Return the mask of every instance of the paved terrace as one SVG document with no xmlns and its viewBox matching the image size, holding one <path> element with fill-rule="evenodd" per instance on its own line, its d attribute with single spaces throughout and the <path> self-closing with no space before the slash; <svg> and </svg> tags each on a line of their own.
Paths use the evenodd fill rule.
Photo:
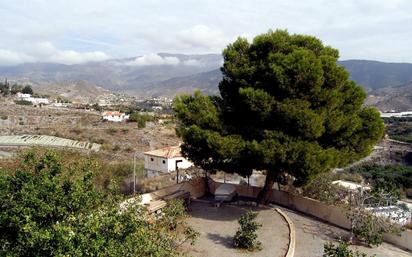
<svg viewBox="0 0 412 257">
<path fill-rule="evenodd" d="M 213 256 L 235 257 L 240 256 L 254 256 L 261 257 L 265 256 L 278 257 L 284 257 L 287 251 L 289 242 L 289 229 L 287 224 L 280 214 L 273 209 L 269 208 L 260 208 L 248 206 L 224 205 L 218 208 L 209 203 L 192 202 L 190 214 L 192 216 L 189 223 L 194 229 L 201 233 L 199 238 L 194 246 L 186 246 L 185 249 L 189 256 L 198 256 L 202 257 Z M 250 210 L 257 211 L 258 213 L 257 221 L 263 225 L 258 232 L 258 240 L 262 242 L 263 249 L 260 251 L 251 252 L 234 248 L 232 244 L 233 237 L 239 227 L 237 220 L 240 216 Z"/>
</svg>

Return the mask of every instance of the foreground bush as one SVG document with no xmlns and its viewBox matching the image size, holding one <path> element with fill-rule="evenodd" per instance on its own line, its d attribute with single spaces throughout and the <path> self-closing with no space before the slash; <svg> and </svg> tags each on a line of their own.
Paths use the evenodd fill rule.
<svg viewBox="0 0 412 257">
<path fill-rule="evenodd" d="M 262 248 L 261 243 L 257 239 L 257 232 L 258 228 L 263 226 L 255 221 L 258 214 L 257 212 L 250 211 L 243 215 L 239 218 L 238 222 L 240 226 L 239 230 L 235 234 L 233 242 L 235 247 L 240 248 L 251 250 L 255 250 L 256 249 L 260 250 Z"/>
<path fill-rule="evenodd" d="M 323 257 L 367 257 L 366 253 L 361 253 L 357 251 L 353 251 L 348 248 L 349 244 L 345 241 L 344 241 L 340 239 L 339 238 L 338 245 L 333 245 L 335 244 L 331 243 L 324 244 L 324 252 Z"/>
<path fill-rule="evenodd" d="M 177 229 L 172 230 L 164 225 L 162 219 L 149 222 L 146 211 L 137 205 L 131 205 L 126 208 L 120 209 L 119 204 L 122 199 L 116 193 L 116 187 L 112 186 L 112 192 L 106 193 L 95 190 L 92 179 L 100 168 L 95 162 L 80 158 L 77 162 L 69 166 L 64 166 L 60 156 L 53 152 L 38 154 L 32 151 L 27 153 L 18 167 L 11 171 L 0 170 L 0 247 L 0 256 L 174 256 L 178 254 L 177 247 L 183 242 L 196 239 L 196 233 L 186 225 L 179 234 Z M 182 203 L 172 203 L 177 206 Z M 175 215 L 181 215 L 180 211 Z M 180 207 L 170 207 L 175 209 Z"/>
<path fill-rule="evenodd" d="M 390 215 L 387 217 L 377 215 L 368 210 L 364 208 L 354 208 L 347 213 L 347 216 L 351 222 L 352 226 L 351 231 L 355 237 L 363 241 L 370 246 L 378 246 L 383 243 L 383 238 L 386 233 L 397 235 L 399 235 L 402 229 L 390 221 L 389 217 L 394 220 L 399 220 L 404 217 L 401 215 Z"/>
</svg>

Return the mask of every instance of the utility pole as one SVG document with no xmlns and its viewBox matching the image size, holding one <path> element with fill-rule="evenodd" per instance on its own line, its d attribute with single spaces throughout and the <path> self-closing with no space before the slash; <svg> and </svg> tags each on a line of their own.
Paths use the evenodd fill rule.
<svg viewBox="0 0 412 257">
<path fill-rule="evenodd" d="M 175 164 L 176 176 L 176 184 L 180 183 L 179 182 L 179 172 L 178 163 L 183 162 L 182 160 L 176 160 Z"/>
</svg>

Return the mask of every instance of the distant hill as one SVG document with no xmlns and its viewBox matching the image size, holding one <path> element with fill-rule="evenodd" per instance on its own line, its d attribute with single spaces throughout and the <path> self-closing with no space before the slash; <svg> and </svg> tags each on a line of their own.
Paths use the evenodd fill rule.
<svg viewBox="0 0 412 257">
<path fill-rule="evenodd" d="M 163 81 L 155 86 L 156 87 L 148 88 L 146 92 L 151 92 L 151 94 L 157 96 L 166 94 L 167 95 L 174 95 L 182 93 L 191 93 L 196 90 L 199 90 L 203 93 L 212 95 L 218 93 L 218 85 L 222 78 L 220 69 L 216 69 L 211 71 L 199 73 L 193 75 L 173 78 Z"/>
<path fill-rule="evenodd" d="M 151 55 L 109 60 L 100 62 L 92 62 L 83 64 L 69 65 L 50 63 L 30 63 L 9 67 L 0 67 L 0 79 L 6 77 L 10 80 L 45 87 L 61 84 L 70 81 L 85 81 L 89 83 L 109 90 L 126 92 L 149 96 L 173 96 L 180 93 L 189 93 L 198 89 L 205 93 L 212 94 L 218 92 L 218 84 L 221 79 L 219 68 L 222 63 L 222 56 L 218 54 L 187 55 L 183 54 L 160 53 Z M 338 62 L 349 71 L 351 78 L 361 85 L 369 92 L 383 88 L 404 85 L 412 81 L 412 64 L 404 63 L 388 63 L 364 60 L 348 60 Z"/>
<path fill-rule="evenodd" d="M 361 60 L 347 60 L 338 62 L 343 66 L 349 71 L 351 78 L 366 89 L 369 90 L 377 89 L 390 86 L 394 86 L 403 85 L 411 81 L 412 81 L 412 64 L 408 63 L 388 63 L 375 61 Z"/>
<path fill-rule="evenodd" d="M 73 102 L 84 103 L 91 103 L 96 102 L 100 99 L 112 94 L 109 90 L 100 87 L 92 84 L 86 81 L 65 81 L 65 82 L 53 84 L 50 84 L 46 86 L 40 86 L 35 89 L 36 93 L 47 95 L 53 98 L 58 98 L 58 97 L 69 100 Z"/>
<path fill-rule="evenodd" d="M 143 56 L 97 62 L 93 62 L 82 64 L 68 65 L 49 63 L 33 63 L 23 64 L 11 67 L 0 67 L 0 77 L 6 77 L 10 80 L 25 83 L 30 83 L 34 85 L 49 85 L 59 83 L 66 81 L 75 81 L 80 80 L 89 82 L 107 89 L 119 91 L 133 91 L 143 94 L 147 94 L 143 88 L 152 87 L 158 85 L 162 82 L 174 78 L 188 76 L 213 70 L 219 67 L 222 61 L 221 55 L 217 54 L 193 55 L 161 53 L 155 55 Z"/>
<path fill-rule="evenodd" d="M 403 85 L 391 87 L 386 87 L 372 91 L 370 92 L 366 101 L 366 104 L 376 106 L 380 110 L 384 112 L 397 111 L 397 112 L 408 111 L 412 111 L 412 81 Z"/>
</svg>

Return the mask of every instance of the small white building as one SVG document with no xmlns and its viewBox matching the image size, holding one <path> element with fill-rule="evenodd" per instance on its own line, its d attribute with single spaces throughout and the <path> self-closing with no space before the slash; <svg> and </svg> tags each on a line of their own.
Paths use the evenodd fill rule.
<svg viewBox="0 0 412 257">
<path fill-rule="evenodd" d="M 34 105 L 36 106 L 39 105 L 46 105 L 50 104 L 50 103 L 49 99 L 45 98 L 40 98 L 32 97 L 31 94 L 25 94 L 18 92 L 15 96 L 21 100 L 30 102 Z"/>
<path fill-rule="evenodd" d="M 180 146 L 170 146 L 167 147 L 150 151 L 144 153 L 145 163 L 145 169 L 147 170 L 149 177 L 151 174 L 172 172 L 176 170 L 176 166 L 180 169 L 186 169 L 194 165 L 193 163 L 183 157 Z"/>
<path fill-rule="evenodd" d="M 23 98 L 23 100 L 29 101 L 32 102 L 33 105 L 46 105 L 50 104 L 50 103 L 49 99 L 45 98 L 36 98 L 31 97 L 27 98 Z"/>
<path fill-rule="evenodd" d="M 26 94 L 19 92 L 17 92 L 16 95 L 16 97 L 22 99 L 26 98 L 30 98 L 31 96 L 31 94 Z"/>
<path fill-rule="evenodd" d="M 124 113 L 123 113 L 116 111 L 105 111 L 107 112 L 103 112 L 102 115 L 103 120 L 105 120 L 115 122 L 121 122 L 129 119 L 129 115 L 127 115 Z"/>
<path fill-rule="evenodd" d="M 364 185 L 353 182 L 341 180 L 335 180 L 337 181 L 333 181 L 332 184 L 348 190 L 349 191 L 370 191 L 372 187 Z"/>
</svg>

